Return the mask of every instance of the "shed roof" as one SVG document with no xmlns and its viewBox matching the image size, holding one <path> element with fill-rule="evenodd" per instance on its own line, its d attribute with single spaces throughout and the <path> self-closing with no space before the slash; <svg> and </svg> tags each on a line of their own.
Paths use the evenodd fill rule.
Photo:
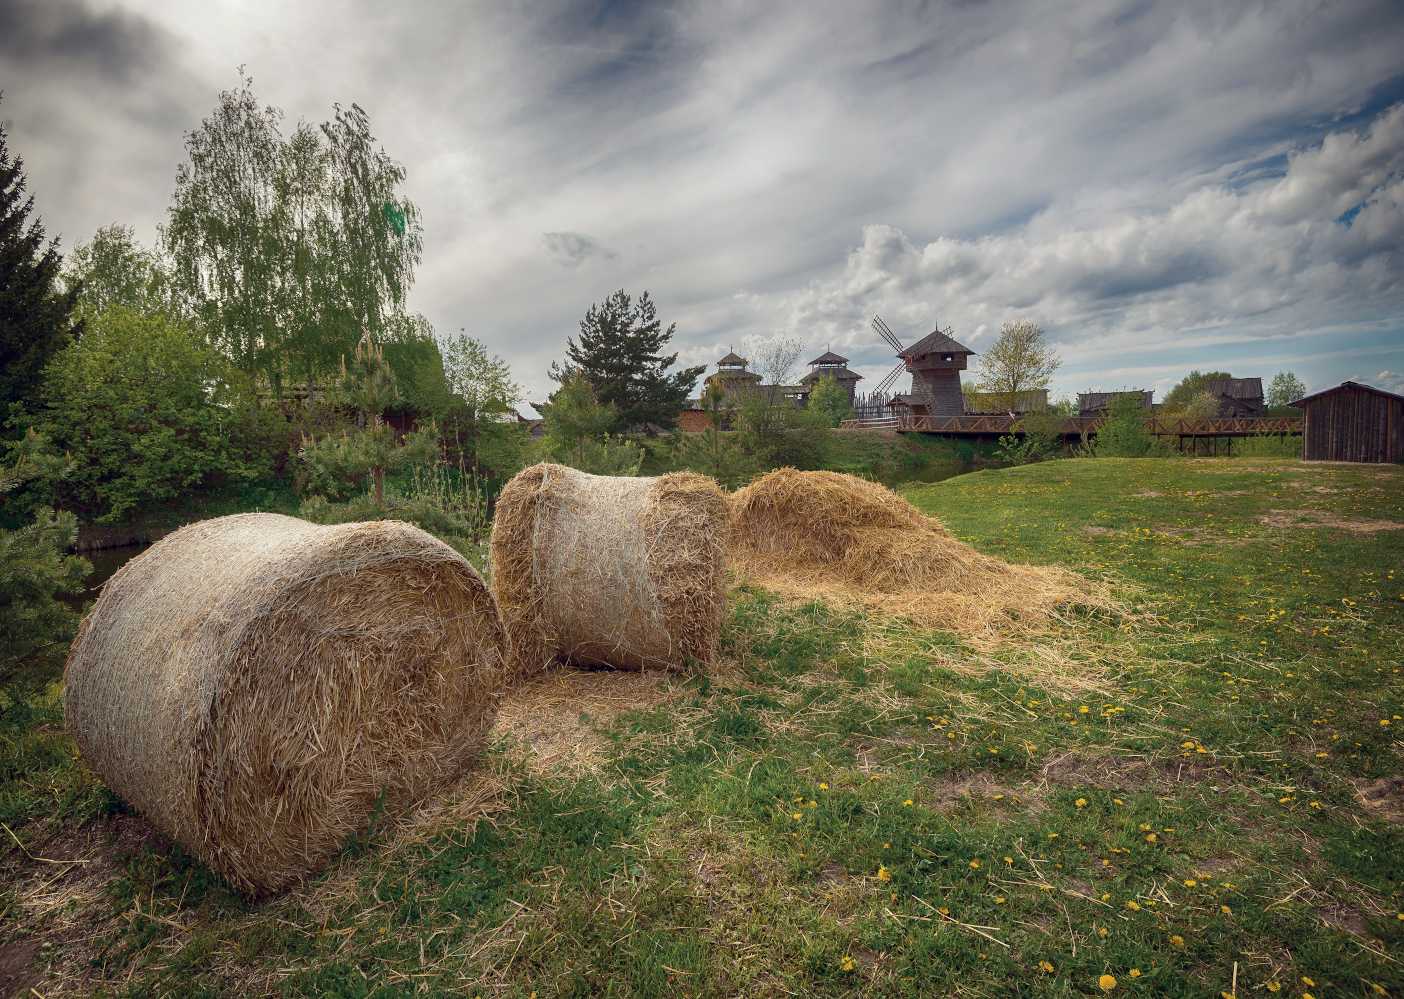
<svg viewBox="0 0 1404 999">
<path fill-rule="evenodd" d="M 1242 400 L 1263 398 L 1262 378 L 1244 378 L 1242 379 L 1217 379 L 1206 381 L 1203 389 L 1214 395 L 1222 395 Z"/>
<path fill-rule="evenodd" d="M 1113 398 L 1140 395 L 1140 408 L 1149 409 L 1153 403 L 1153 390 L 1130 390 L 1129 391 L 1082 393 L 1078 393 L 1078 409 L 1082 411 L 1107 408 L 1110 404 Z"/>
<path fill-rule="evenodd" d="M 849 359 L 841 356 L 835 353 L 830 350 L 826 350 L 826 352 L 808 363 L 812 366 L 817 365 L 838 365 L 847 364 Z"/>
<path fill-rule="evenodd" d="M 1322 397 L 1343 391 L 1356 390 L 1371 393 L 1398 400 L 1404 401 L 1404 396 L 1378 389 L 1371 386 L 1350 381 L 1346 381 L 1337 386 L 1309 395 L 1288 404 L 1295 407 L 1299 407 L 1304 403 Z"/>
<path fill-rule="evenodd" d="M 968 355 L 977 353 L 961 345 L 943 331 L 937 329 L 901 352 L 898 356 L 904 358 L 920 356 L 924 354 L 941 353 L 962 353 Z"/>
</svg>

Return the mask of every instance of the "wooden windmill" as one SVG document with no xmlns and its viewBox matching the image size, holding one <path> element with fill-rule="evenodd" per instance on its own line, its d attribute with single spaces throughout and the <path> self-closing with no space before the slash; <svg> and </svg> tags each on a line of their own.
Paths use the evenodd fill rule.
<svg viewBox="0 0 1404 999">
<path fill-rule="evenodd" d="M 880 382 L 874 393 L 887 391 L 904 371 L 912 374 L 911 394 L 893 397 L 913 415 L 960 416 L 964 411 L 959 372 L 967 368 L 967 358 L 976 353 L 954 341 L 950 327 L 943 331 L 939 327 L 910 347 L 905 347 L 880 318 L 875 316 L 871 326 L 896 350 L 901 363 Z"/>
</svg>

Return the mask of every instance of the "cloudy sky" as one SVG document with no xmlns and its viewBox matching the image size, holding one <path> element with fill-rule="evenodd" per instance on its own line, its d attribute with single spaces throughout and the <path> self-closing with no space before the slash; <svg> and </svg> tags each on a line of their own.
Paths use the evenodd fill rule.
<svg viewBox="0 0 1404 999">
<path fill-rule="evenodd" d="M 814 355 L 832 345 L 874 384 L 895 362 L 867 325 L 876 312 L 908 343 L 939 324 L 978 352 L 1010 317 L 1041 321 L 1064 357 L 1054 390 L 1167 388 L 1193 367 L 1266 377 L 1292 369 L 1313 389 L 1349 378 L 1404 391 L 1404 7 L 1395 0 L 960 2 L 527 2 L 511 4 L 297 0 L 0 0 L 0 111 L 47 228 L 71 248 L 108 222 L 130 223 L 152 243 L 170 197 L 184 137 L 247 70 L 257 95 L 295 120 L 325 121 L 334 102 L 361 104 L 386 150 L 409 169 L 406 192 L 424 211 L 425 256 L 410 303 L 446 335 L 463 327 L 508 359 L 534 399 L 587 307 L 618 288 L 652 293 L 686 363 L 710 363 L 749 337 L 800 336 Z"/>
</svg>

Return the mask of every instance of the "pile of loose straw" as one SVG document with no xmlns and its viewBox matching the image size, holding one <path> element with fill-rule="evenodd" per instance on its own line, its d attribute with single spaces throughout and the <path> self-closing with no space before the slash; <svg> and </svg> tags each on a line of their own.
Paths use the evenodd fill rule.
<svg viewBox="0 0 1404 999">
<path fill-rule="evenodd" d="M 924 515 L 883 486 L 847 475 L 829 472 L 802 472 L 787 468 L 768 473 L 732 496 L 732 536 L 728 562 L 739 582 L 754 584 L 790 598 L 819 599 L 841 606 L 864 606 L 980 640 L 992 640 L 1008 630 L 1041 626 L 1060 608 L 1071 603 L 1102 602 L 1105 598 L 1088 592 L 1086 581 L 1064 570 L 1011 564 L 980 553 L 952 537 L 940 523 Z"/>
<path fill-rule="evenodd" d="M 497 504 L 491 541 L 492 581 L 511 635 L 516 670 L 528 674 L 553 661 L 631 668 L 680 668 L 713 660 L 726 609 L 725 566 L 728 517 L 726 496 L 710 478 L 685 472 L 651 478 L 595 476 L 563 466 L 543 463 L 524 470 L 503 488 Z"/>
<path fill-rule="evenodd" d="M 477 756 L 496 716 L 498 692 L 505 678 L 506 634 L 495 600 L 473 568 L 452 549 L 412 526 L 391 521 L 320 527 L 279 515 L 252 514 L 201 522 L 168 536 L 114 575 L 79 630 L 65 675 L 65 719 L 84 758 L 111 788 L 187 849 L 251 894 L 281 890 L 322 866 L 367 825 L 378 801 L 393 812 L 452 786 Z"/>
</svg>

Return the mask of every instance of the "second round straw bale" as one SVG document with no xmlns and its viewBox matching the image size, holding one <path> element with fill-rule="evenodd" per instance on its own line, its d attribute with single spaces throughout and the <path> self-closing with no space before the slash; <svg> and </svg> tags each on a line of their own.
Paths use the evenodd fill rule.
<svg viewBox="0 0 1404 999">
<path fill-rule="evenodd" d="M 492 582 L 512 639 L 516 669 L 529 672 L 554 661 L 630 668 L 679 668 L 713 659 L 726 607 L 724 572 L 729 521 L 727 497 L 708 477 L 680 472 L 656 478 L 598 476 L 544 462 L 524 470 L 505 486 L 498 500 L 491 541 Z"/>
</svg>

